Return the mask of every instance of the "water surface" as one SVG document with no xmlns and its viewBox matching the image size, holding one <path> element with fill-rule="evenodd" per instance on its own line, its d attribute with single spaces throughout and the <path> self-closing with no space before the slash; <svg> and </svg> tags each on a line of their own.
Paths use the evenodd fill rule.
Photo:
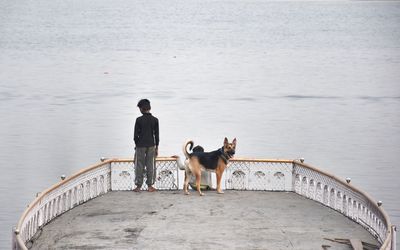
<svg viewBox="0 0 400 250">
<path fill-rule="evenodd" d="M 400 225 L 399 193 L 400 127 L 400 3 L 396 1 L 327 1 L 189 0 L 158 1 L 154 0 L 119 0 L 111 2 L 103 0 L 8 1 L 0 0 L 0 156 L 3 160 L 0 182 L 0 248 L 9 248 L 12 228 L 25 208 L 35 195 L 57 181 L 62 173 L 69 175 L 84 167 L 99 161 L 100 157 L 133 157 L 133 124 L 139 113 L 135 105 L 140 98 L 150 98 L 153 108 L 152 113 L 160 119 L 161 140 L 160 155 L 181 154 L 181 144 L 190 138 L 210 151 L 220 147 L 225 137 L 238 139 L 237 157 L 283 158 L 292 159 L 302 157 L 309 163 L 343 178 L 351 176 L 354 185 L 366 191 L 377 200 L 381 200 L 394 223 Z"/>
</svg>

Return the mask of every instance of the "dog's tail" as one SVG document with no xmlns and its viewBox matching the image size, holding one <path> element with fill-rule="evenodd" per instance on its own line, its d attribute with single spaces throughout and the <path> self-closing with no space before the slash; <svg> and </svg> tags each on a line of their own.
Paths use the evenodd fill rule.
<svg viewBox="0 0 400 250">
<path fill-rule="evenodd" d="M 188 159 L 190 158 L 189 152 L 187 150 L 187 146 L 190 145 L 190 148 L 188 149 L 192 150 L 194 143 L 192 140 L 189 140 L 185 142 L 183 146 L 183 152 L 187 160 Z"/>
</svg>

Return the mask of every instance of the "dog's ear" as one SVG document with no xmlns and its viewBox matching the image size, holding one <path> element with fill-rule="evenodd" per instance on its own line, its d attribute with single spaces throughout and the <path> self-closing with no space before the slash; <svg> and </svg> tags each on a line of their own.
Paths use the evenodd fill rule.
<svg viewBox="0 0 400 250">
<path fill-rule="evenodd" d="M 225 137 L 224 141 L 224 145 L 227 145 L 229 143 L 227 137 Z"/>
<path fill-rule="evenodd" d="M 236 146 L 236 143 L 237 141 L 235 137 L 232 143 Z"/>
</svg>

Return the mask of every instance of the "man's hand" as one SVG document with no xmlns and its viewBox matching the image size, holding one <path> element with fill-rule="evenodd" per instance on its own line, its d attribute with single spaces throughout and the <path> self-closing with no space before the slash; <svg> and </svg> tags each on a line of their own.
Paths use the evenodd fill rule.
<svg viewBox="0 0 400 250">
<path fill-rule="evenodd" d="M 158 146 L 156 146 L 155 149 L 155 157 L 159 156 L 158 155 Z"/>
</svg>

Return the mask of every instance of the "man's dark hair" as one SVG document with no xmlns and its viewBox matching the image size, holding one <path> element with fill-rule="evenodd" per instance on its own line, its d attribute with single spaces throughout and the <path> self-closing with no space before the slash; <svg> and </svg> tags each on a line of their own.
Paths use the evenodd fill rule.
<svg viewBox="0 0 400 250">
<path fill-rule="evenodd" d="M 143 110 L 146 111 L 150 110 L 151 109 L 150 102 L 148 99 L 142 99 L 138 102 L 137 107 L 138 107 Z"/>
</svg>

